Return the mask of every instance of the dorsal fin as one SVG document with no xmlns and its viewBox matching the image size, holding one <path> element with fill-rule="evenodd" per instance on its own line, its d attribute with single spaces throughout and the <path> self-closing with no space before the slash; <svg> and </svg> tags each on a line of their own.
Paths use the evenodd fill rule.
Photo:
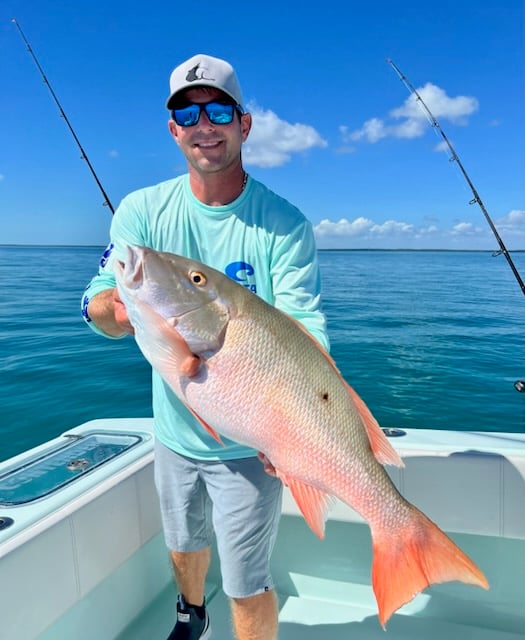
<svg viewBox="0 0 525 640">
<path fill-rule="evenodd" d="M 393 447 L 368 408 L 365 403 L 353 388 L 345 382 L 345 385 L 360 415 L 368 436 L 372 451 L 378 462 L 384 465 L 393 465 L 399 467 L 404 467 L 404 463 L 398 453 Z"/>
</svg>

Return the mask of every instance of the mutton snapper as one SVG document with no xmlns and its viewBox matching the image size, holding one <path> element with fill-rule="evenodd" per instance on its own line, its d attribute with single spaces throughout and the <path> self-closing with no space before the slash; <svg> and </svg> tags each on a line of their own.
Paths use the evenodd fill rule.
<svg viewBox="0 0 525 640">
<path fill-rule="evenodd" d="M 136 340 L 145 357 L 208 431 L 220 441 L 220 434 L 258 450 L 270 461 L 282 482 L 288 486 L 298 506 L 313 531 L 322 539 L 328 506 L 334 496 L 360 513 L 370 526 L 373 546 L 372 581 L 382 627 L 396 610 L 432 583 L 457 580 L 487 588 L 489 583 L 476 565 L 425 515 L 400 495 L 382 465 L 404 465 L 361 398 L 343 379 L 332 359 L 316 341 L 295 321 L 221 273 L 198 262 L 141 247 L 128 248 L 125 262 L 114 265 L 118 290 L 135 331 Z"/>
</svg>

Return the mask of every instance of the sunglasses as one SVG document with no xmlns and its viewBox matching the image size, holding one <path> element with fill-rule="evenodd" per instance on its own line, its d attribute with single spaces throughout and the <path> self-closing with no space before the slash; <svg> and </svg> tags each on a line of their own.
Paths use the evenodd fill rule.
<svg viewBox="0 0 525 640">
<path fill-rule="evenodd" d="M 176 124 L 183 127 L 188 127 L 196 125 L 199 121 L 202 111 L 205 111 L 207 117 L 211 123 L 216 125 L 229 124 L 233 121 L 234 110 L 238 111 L 240 115 L 244 114 L 241 106 L 230 103 L 212 102 L 205 103 L 193 103 L 184 107 L 173 109 L 171 112 L 172 117 Z"/>
</svg>

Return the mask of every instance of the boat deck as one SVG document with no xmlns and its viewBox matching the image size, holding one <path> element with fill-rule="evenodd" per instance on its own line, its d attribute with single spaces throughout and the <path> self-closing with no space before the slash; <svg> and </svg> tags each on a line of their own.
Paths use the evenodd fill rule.
<svg viewBox="0 0 525 640">
<path fill-rule="evenodd" d="M 0 465 L 6 499 L 0 513 L 0 562 L 3 589 L 0 601 L 0 638 L 11 640 L 166 640 L 175 621 L 175 589 L 163 536 L 154 482 L 151 419 L 124 419 L 87 422 L 53 441 Z M 404 495 L 436 521 L 481 568 L 490 583 L 489 591 L 455 582 L 432 586 L 391 616 L 385 633 L 378 622 L 377 607 L 370 582 L 372 552 L 369 527 L 348 507 L 338 502 L 330 513 L 324 540 L 319 540 L 308 527 L 288 492 L 284 492 L 283 515 L 272 559 L 272 571 L 280 606 L 279 640 L 511 640 L 525 639 L 525 437 L 521 434 L 484 434 L 417 430 L 395 441 L 404 459 L 406 468 L 390 470 L 394 481 Z M 207 594 L 213 640 L 233 640 L 228 602 L 222 590 L 216 552 L 208 575 Z M 100 447 L 111 454 L 120 434 L 127 443 L 130 437 L 140 436 L 138 443 L 85 473 L 75 463 L 97 461 Z M 64 484 L 63 458 L 79 477 Z M 15 504 L 15 497 L 27 498 L 29 488 L 37 500 Z M 48 491 L 59 482 L 60 488 Z M 96 445 L 97 457 L 90 445 Z"/>
<path fill-rule="evenodd" d="M 515 571 L 516 565 L 525 568 L 525 550 L 523 541 L 464 534 L 452 535 L 462 548 L 478 560 L 482 559 L 491 587 L 489 591 L 458 583 L 435 585 L 403 607 L 388 621 L 386 635 L 378 622 L 376 602 L 371 589 L 369 576 L 371 556 L 368 526 L 357 523 L 328 522 L 326 540 L 319 541 L 297 517 L 284 515 L 275 552 L 274 573 L 280 608 L 279 640 L 377 640 L 444 640 L 523 640 L 525 632 L 524 604 L 525 600 L 523 571 Z M 175 588 L 170 583 L 147 608 L 118 636 L 117 640 L 166 640 L 175 621 Z M 230 624 L 229 603 L 219 586 L 220 580 L 212 565 L 212 581 L 207 586 L 207 600 L 214 640 L 234 640 Z"/>
<path fill-rule="evenodd" d="M 374 608 L 318 598 L 290 596 L 279 594 L 280 606 L 279 640 L 320 640 L 326 638 L 333 640 L 374 640 L 378 639 L 393 640 L 452 640 L 524 640 L 524 631 L 509 631 L 459 623 L 428 616 L 419 618 L 414 616 L 396 614 L 389 621 L 386 634 L 381 628 Z M 174 592 L 172 588 L 167 588 L 133 624 L 119 636 L 117 640 L 166 640 L 174 623 Z M 209 603 L 209 609 L 213 640 L 234 640 L 229 618 L 229 606 L 223 591 L 217 591 Z"/>
</svg>

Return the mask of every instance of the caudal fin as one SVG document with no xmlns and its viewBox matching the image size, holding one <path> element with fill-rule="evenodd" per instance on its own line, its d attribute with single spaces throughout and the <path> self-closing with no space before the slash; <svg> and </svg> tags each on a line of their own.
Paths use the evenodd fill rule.
<svg viewBox="0 0 525 640">
<path fill-rule="evenodd" d="M 489 589 L 488 581 L 482 572 L 456 544 L 419 510 L 410 505 L 411 515 L 408 524 L 395 531 L 372 531 L 373 545 L 372 583 L 378 606 L 380 623 L 383 627 L 394 612 L 413 598 L 431 584 L 457 580 Z"/>
</svg>

